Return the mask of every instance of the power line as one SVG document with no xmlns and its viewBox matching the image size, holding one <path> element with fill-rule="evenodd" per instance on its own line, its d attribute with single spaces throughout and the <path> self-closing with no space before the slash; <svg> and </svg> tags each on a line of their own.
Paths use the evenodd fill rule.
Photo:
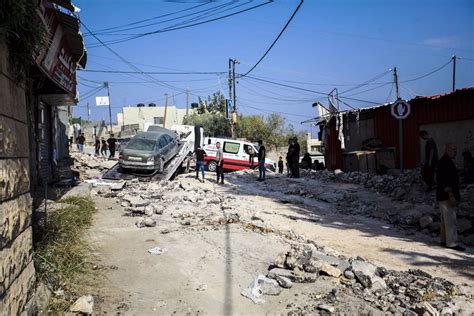
<svg viewBox="0 0 474 316">
<path fill-rule="evenodd" d="M 157 83 L 159 85 L 177 90 L 183 90 L 181 89 L 165 83 L 161 83 L 160 81 L 153 77 L 145 73 L 140 69 L 139 68 L 128 61 L 114 50 L 111 48 L 106 44 L 98 37 L 80 20 L 79 20 L 81 24 L 85 27 L 87 31 L 89 31 L 94 38 L 98 41 L 107 49 L 111 52 L 117 57 L 125 63 L 131 68 L 141 73 L 147 77 L 147 78 L 151 79 Z"/>
<path fill-rule="evenodd" d="M 304 1 L 305 0 L 301 0 L 299 4 L 285 25 L 273 42 L 267 50 L 263 55 L 252 68 L 245 73 L 242 77 L 244 77 L 246 76 L 255 69 L 258 65 L 266 56 L 277 42 L 284 32 L 296 14 L 299 10 Z"/>
<path fill-rule="evenodd" d="M 326 96 L 327 96 L 327 93 L 326 92 L 322 92 L 310 89 L 303 88 L 285 84 L 272 81 L 258 78 L 252 76 L 248 76 L 248 74 L 246 77 L 257 81 L 266 82 L 271 84 L 285 87 L 290 88 L 297 90 L 309 92 L 319 94 Z"/>
<path fill-rule="evenodd" d="M 232 4 L 232 2 L 228 2 L 230 3 L 225 3 L 211 8 L 195 12 L 185 15 L 170 19 L 157 22 L 135 27 L 125 28 L 116 31 L 100 32 L 95 34 L 98 35 L 103 35 L 107 36 L 108 35 L 123 36 L 138 35 L 136 34 L 114 34 L 114 33 L 137 29 L 169 22 L 194 15 L 204 12 L 209 11 L 213 12 L 223 7 L 228 6 Z M 199 16 L 199 17 L 206 16 L 206 14 L 204 14 Z M 175 24 L 177 25 L 172 25 L 175 26 L 181 25 L 179 24 Z M 181 22 L 181 24 L 184 23 L 185 22 Z"/>
<path fill-rule="evenodd" d="M 95 33 L 112 30 L 133 25 L 135 25 L 153 20 L 159 19 L 160 18 L 169 16 L 188 11 L 192 10 L 199 7 L 204 6 L 209 4 L 209 2 L 205 2 L 207 3 L 200 4 L 187 9 L 181 10 L 166 14 L 138 21 L 122 25 L 103 29 L 95 30 L 94 29 L 94 33 Z M 88 36 L 89 33 L 84 34 Z"/>
<path fill-rule="evenodd" d="M 452 61 L 452 59 L 449 60 L 449 61 L 441 66 L 430 72 L 428 72 L 428 73 L 418 77 L 406 80 L 400 81 L 398 82 L 402 83 L 411 82 L 419 80 L 429 76 L 441 70 L 451 63 Z"/>
<path fill-rule="evenodd" d="M 273 0 L 266 1 L 268 2 L 257 5 L 229 14 L 215 18 L 196 23 L 186 25 L 178 27 L 163 29 L 158 30 L 135 35 L 128 38 L 112 41 L 107 42 L 105 43 L 110 45 L 124 42 L 132 40 L 151 35 L 159 33 L 163 33 L 178 30 L 184 29 L 200 25 L 205 24 L 219 20 L 233 16 L 267 5 L 273 2 Z M 99 47 L 97 46 L 90 46 L 89 48 Z"/>
<path fill-rule="evenodd" d="M 382 73 L 368 80 L 349 89 L 343 91 L 338 94 L 344 94 L 351 91 L 356 90 L 379 79 L 383 77 L 392 71 L 390 68 L 389 70 Z"/>
<path fill-rule="evenodd" d="M 138 73 L 143 74 L 151 74 L 172 75 L 221 75 L 227 73 L 225 72 L 184 72 L 186 71 L 180 72 L 158 72 L 140 71 L 142 70 L 136 71 L 112 70 L 94 69 L 93 69 L 82 69 L 81 72 L 107 73 L 128 74 L 134 74 Z"/>
</svg>

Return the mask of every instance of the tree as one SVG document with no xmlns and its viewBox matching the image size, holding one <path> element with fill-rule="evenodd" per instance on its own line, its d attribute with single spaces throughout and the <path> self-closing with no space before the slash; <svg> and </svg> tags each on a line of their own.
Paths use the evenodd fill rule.
<svg viewBox="0 0 474 316">
<path fill-rule="evenodd" d="M 204 128 L 204 132 L 206 136 L 211 136 L 215 137 L 222 136 L 226 137 L 230 136 L 230 125 L 225 117 L 223 113 L 218 113 L 205 112 L 201 114 L 194 113 L 184 119 L 184 124 L 188 125 L 201 126 Z"/>
<path fill-rule="evenodd" d="M 265 141 L 268 139 L 269 131 L 268 126 L 266 125 L 264 117 L 260 115 L 248 115 L 250 116 L 239 115 L 238 119 L 237 130 L 239 137 L 244 138 L 252 142 L 256 142 L 261 139 Z"/>
</svg>

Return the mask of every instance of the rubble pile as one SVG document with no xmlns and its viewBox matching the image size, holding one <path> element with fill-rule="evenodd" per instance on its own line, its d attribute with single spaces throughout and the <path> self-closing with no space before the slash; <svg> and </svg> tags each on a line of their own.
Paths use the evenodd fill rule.
<svg viewBox="0 0 474 316">
<path fill-rule="evenodd" d="M 375 202 L 360 201 L 346 191 L 325 192 L 316 198 L 331 203 L 337 203 L 340 210 L 354 214 L 374 217 L 386 220 L 400 227 L 417 229 L 425 233 L 435 235 L 439 234 L 440 228 L 440 219 L 436 203 L 435 190 L 428 192 L 421 180 L 420 171 L 416 169 L 407 171 L 399 175 L 376 175 L 360 172 L 353 172 L 345 173 L 339 170 L 332 172 L 327 170 L 323 171 L 313 171 L 307 175 L 321 181 L 332 181 L 360 185 L 376 192 L 388 195 L 398 202 L 396 206 L 385 208 L 381 210 Z M 474 184 L 469 184 L 461 189 L 462 200 L 459 204 L 457 212 L 459 239 L 468 245 L 474 245 Z"/>
<path fill-rule="evenodd" d="M 110 169 L 117 164 L 117 160 L 110 160 L 105 157 L 82 153 L 73 152 L 69 155 L 74 159 L 74 166 L 75 171 L 79 172 L 82 179 L 80 180 L 89 179 L 100 179 L 102 175 L 106 170 Z"/>
<path fill-rule="evenodd" d="M 293 315 L 298 315 L 302 312 L 320 311 L 339 312 L 348 312 L 340 308 L 348 296 L 354 296 L 374 308 L 384 312 L 399 313 L 405 315 L 433 315 L 452 315 L 456 313 L 462 314 L 467 311 L 465 303 L 467 294 L 462 286 L 457 286 L 442 278 L 435 278 L 419 269 L 403 272 L 388 270 L 370 263 L 359 257 L 348 259 L 336 253 L 328 254 L 312 243 L 294 244 L 288 252 L 279 255 L 267 272 L 267 277 L 273 279 L 283 288 L 291 288 L 296 283 L 332 282 L 335 286 L 325 295 L 318 295 L 305 306 L 301 306 L 289 313 Z"/>
</svg>

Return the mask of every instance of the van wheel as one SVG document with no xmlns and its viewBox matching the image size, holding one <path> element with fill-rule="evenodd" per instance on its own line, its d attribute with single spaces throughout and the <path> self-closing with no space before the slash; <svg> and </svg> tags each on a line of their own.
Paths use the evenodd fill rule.
<svg viewBox="0 0 474 316">
<path fill-rule="evenodd" d="M 217 162 L 215 161 L 210 161 L 207 165 L 207 167 L 208 171 L 215 172 L 217 169 Z"/>
</svg>

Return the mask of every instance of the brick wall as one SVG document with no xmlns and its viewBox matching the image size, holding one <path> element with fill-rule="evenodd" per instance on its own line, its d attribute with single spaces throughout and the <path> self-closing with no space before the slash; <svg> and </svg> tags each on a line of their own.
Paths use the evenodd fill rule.
<svg viewBox="0 0 474 316">
<path fill-rule="evenodd" d="M 0 40 L 0 315 L 19 315 L 33 296 L 35 281 L 35 272 L 32 257 L 32 230 L 31 226 L 32 208 L 32 201 L 30 193 L 29 140 L 26 93 L 24 85 L 15 83 L 13 76 L 8 66 L 8 52 L 6 46 Z"/>
</svg>

